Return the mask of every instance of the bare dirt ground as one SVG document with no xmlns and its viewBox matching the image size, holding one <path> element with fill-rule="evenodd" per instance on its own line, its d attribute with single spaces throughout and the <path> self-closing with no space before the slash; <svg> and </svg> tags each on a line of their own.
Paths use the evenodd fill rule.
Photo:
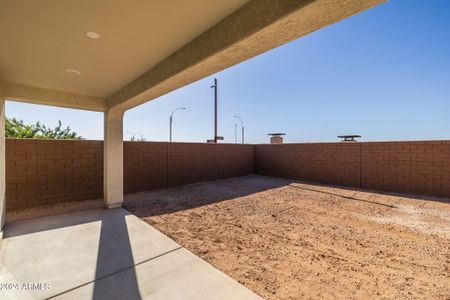
<svg viewBox="0 0 450 300">
<path fill-rule="evenodd" d="M 216 267 L 267 299 L 300 299 L 335 298 L 358 299 L 370 298 L 397 299 L 450 299 L 450 203 L 442 199 L 396 195 L 389 195 L 367 191 L 301 183 L 288 180 L 257 176 L 244 177 L 185 186 L 166 190 L 138 193 L 126 196 L 125 208 L 137 215 Z"/>
</svg>

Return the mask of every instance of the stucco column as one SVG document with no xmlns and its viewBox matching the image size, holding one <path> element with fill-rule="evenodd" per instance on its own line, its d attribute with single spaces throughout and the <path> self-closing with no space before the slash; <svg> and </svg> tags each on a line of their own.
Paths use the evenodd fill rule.
<svg viewBox="0 0 450 300">
<path fill-rule="evenodd" d="M 117 208 L 122 206 L 123 200 L 123 118 L 124 112 L 122 111 L 110 110 L 104 113 L 104 201 L 107 208 Z"/>
<path fill-rule="evenodd" d="M 5 221 L 6 195 L 6 187 L 5 164 L 5 100 L 3 94 L 3 86 L 0 80 L 0 240 L 3 235 L 3 228 Z"/>
</svg>

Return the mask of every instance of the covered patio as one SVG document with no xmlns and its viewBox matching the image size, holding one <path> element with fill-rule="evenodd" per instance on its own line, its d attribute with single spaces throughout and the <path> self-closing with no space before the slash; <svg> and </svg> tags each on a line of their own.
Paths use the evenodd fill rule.
<svg viewBox="0 0 450 300">
<path fill-rule="evenodd" d="M 5 293 L 5 297 L 14 299 L 59 297 L 64 298 L 129 299 L 150 298 L 258 298 L 253 293 L 206 263 L 122 208 L 124 188 L 123 116 L 127 110 L 212 74 L 367 9 L 385 1 L 382 0 L 303 0 L 268 1 L 262 0 L 205 1 L 169 1 L 161 2 L 123 1 L 112 3 L 106 0 L 73 2 L 69 1 L 27 1 L 0 0 L 1 39 L 0 58 L 0 169 L 1 282 L 41 285 L 26 290 L 13 288 Z M 95 210 L 6 224 L 5 212 L 8 201 L 5 174 L 6 164 L 4 124 L 6 100 L 101 112 L 104 116 L 103 192 L 104 210 Z"/>
<path fill-rule="evenodd" d="M 10 223 L 6 226 L 3 243 L 0 253 L 2 261 L 0 276 L 2 282 L 11 286 L 2 288 L 1 295 L 3 299 L 139 299 L 143 298 L 162 299 L 209 298 L 260 299 L 255 294 L 179 245 L 123 208 L 110 210 L 90 210 L 79 212 Z"/>
</svg>

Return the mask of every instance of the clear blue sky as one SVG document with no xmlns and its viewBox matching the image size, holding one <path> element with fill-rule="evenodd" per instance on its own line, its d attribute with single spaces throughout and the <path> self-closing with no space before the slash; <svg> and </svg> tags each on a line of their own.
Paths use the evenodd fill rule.
<svg viewBox="0 0 450 300">
<path fill-rule="evenodd" d="M 125 139 L 130 138 L 127 132 L 140 133 L 148 140 L 161 141 L 168 140 L 169 114 L 175 107 L 184 106 L 187 110 L 176 112 L 174 120 L 174 141 L 203 141 L 213 137 L 213 91 L 209 88 L 215 76 L 219 79 L 219 134 L 225 136 L 225 142 L 234 142 L 235 113 L 243 118 L 246 129 L 246 143 L 264 143 L 269 140 L 265 133 L 277 131 L 288 133 L 285 140 L 291 142 L 337 141 L 338 134 L 355 133 L 362 135 L 364 140 L 405 140 L 450 139 L 450 0 L 394 0 L 357 15 L 223 71 L 126 112 L 124 124 Z M 52 126 L 60 119 L 84 137 L 90 139 L 103 139 L 103 118 L 101 113 L 48 107 L 8 102 L 6 108 L 6 116 L 19 118 L 29 123 L 39 121 Z"/>
</svg>

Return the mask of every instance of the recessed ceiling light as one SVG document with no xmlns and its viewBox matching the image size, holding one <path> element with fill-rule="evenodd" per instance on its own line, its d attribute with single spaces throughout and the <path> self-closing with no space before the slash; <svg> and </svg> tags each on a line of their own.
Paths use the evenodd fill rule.
<svg viewBox="0 0 450 300">
<path fill-rule="evenodd" d="M 75 69 L 68 69 L 65 71 L 70 74 L 81 75 L 81 72 Z"/>
<path fill-rule="evenodd" d="M 100 37 L 101 36 L 97 33 L 92 31 L 89 31 L 85 33 L 87 37 L 91 38 L 92 39 L 99 39 Z"/>
</svg>

